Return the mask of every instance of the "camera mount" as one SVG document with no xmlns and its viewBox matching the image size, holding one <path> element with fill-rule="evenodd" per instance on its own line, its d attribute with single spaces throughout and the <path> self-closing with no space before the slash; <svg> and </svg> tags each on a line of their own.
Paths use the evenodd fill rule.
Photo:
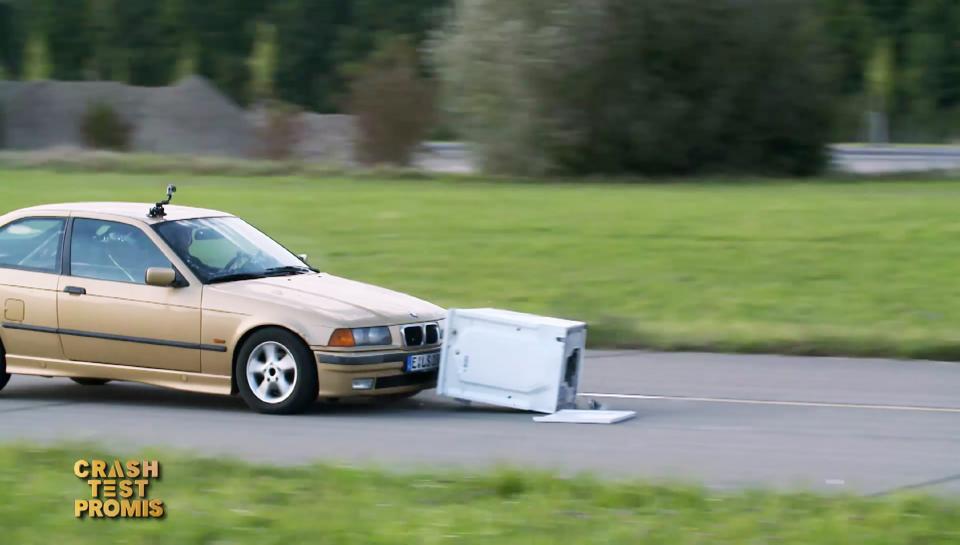
<svg viewBox="0 0 960 545">
<path fill-rule="evenodd" d="M 164 206 L 170 203 L 176 190 L 176 186 L 172 184 L 168 184 L 166 192 L 166 199 L 155 204 L 155 206 L 150 209 L 148 213 L 148 217 L 155 218 L 163 218 L 166 214 Z"/>
</svg>

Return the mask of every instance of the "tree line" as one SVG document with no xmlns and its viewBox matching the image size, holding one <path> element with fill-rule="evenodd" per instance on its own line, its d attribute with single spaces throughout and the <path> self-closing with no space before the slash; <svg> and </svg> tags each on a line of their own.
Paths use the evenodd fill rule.
<svg viewBox="0 0 960 545">
<path fill-rule="evenodd" d="M 137 85 L 165 85 L 187 74 L 196 73 L 211 79 L 219 88 L 243 104 L 263 93 L 272 93 L 275 98 L 320 112 L 341 111 L 351 71 L 384 41 L 401 37 L 421 44 L 448 0 L 136 0 L 0 0 L 0 74 L 12 79 L 115 80 Z"/>
<path fill-rule="evenodd" d="M 947 139 L 957 136 L 956 124 L 960 119 L 960 3 L 955 0 L 816 0 L 825 24 L 824 36 L 836 66 L 834 81 L 844 106 L 837 129 L 848 138 L 862 119 L 857 117 L 865 110 L 884 112 L 889 115 L 891 136 L 900 141 Z"/>
<path fill-rule="evenodd" d="M 945 140 L 955 137 L 960 116 L 960 2 L 953 0 L 533 0 L 43 0 L 0 0 L 0 75 L 14 79 L 117 80 L 139 85 L 166 85 L 189 73 L 204 75 L 241 104 L 266 96 L 318 112 L 348 111 L 357 101 L 349 97 L 358 74 L 374 77 L 364 64 L 398 43 L 414 50 L 394 57 L 416 64 L 413 77 L 398 67 L 404 79 L 423 77 L 437 84 L 449 127 L 475 144 L 488 164 L 512 172 L 696 172 L 707 168 L 810 172 L 823 163 L 823 142 L 867 138 L 866 119 L 879 115 L 889 136 L 898 141 Z M 364 102 L 381 108 L 376 117 L 390 116 L 371 90 Z M 410 86 L 423 98 L 433 95 L 416 82 Z M 382 78 L 372 86 L 394 85 Z"/>
<path fill-rule="evenodd" d="M 277 98 L 317 111 L 339 111 L 351 71 L 385 40 L 402 35 L 418 45 L 441 23 L 448 0 L 205 0 L 0 0 L 0 72 L 10 79 L 47 77 L 60 80 L 109 79 L 140 85 L 164 85 L 191 71 L 205 76 L 238 101 L 245 102 L 264 92 L 274 92 Z M 822 34 L 835 67 L 834 83 L 846 107 L 839 113 L 838 137 L 858 138 L 864 110 L 884 110 L 890 115 L 894 136 L 904 140 L 950 137 L 960 102 L 960 3 L 955 0 L 814 0 L 826 31 Z M 257 51 L 270 53 L 272 62 L 256 64 Z M 257 77 L 257 67 L 268 72 Z"/>
</svg>

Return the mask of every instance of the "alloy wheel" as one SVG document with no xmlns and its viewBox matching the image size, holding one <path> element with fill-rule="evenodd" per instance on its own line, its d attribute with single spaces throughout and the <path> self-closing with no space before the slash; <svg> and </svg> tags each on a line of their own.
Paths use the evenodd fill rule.
<svg viewBox="0 0 960 545">
<path fill-rule="evenodd" d="M 246 367 L 247 380 L 251 390 L 258 399 L 266 403 L 273 404 L 281 403 L 291 396 L 297 384 L 297 370 L 296 361 L 290 350 L 280 343 L 273 341 L 267 341 L 256 346 L 250 354 Z"/>
</svg>

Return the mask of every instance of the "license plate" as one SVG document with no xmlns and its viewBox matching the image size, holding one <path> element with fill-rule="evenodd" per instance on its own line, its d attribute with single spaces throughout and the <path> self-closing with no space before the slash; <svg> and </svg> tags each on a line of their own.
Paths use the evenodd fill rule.
<svg viewBox="0 0 960 545">
<path fill-rule="evenodd" d="M 422 372 L 435 370 L 439 367 L 440 359 L 440 352 L 435 352 L 431 353 L 411 355 L 406 357 L 405 366 L 405 372 Z"/>
</svg>

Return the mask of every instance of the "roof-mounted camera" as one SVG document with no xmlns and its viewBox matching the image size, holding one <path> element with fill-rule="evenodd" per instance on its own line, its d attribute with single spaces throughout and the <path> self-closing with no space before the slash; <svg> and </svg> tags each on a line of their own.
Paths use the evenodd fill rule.
<svg viewBox="0 0 960 545">
<path fill-rule="evenodd" d="M 149 210 L 148 215 L 151 218 L 163 218 L 166 214 L 164 206 L 170 203 L 176 190 L 176 186 L 172 184 L 168 184 L 166 192 L 166 199 L 156 203 L 156 205 Z"/>
</svg>

